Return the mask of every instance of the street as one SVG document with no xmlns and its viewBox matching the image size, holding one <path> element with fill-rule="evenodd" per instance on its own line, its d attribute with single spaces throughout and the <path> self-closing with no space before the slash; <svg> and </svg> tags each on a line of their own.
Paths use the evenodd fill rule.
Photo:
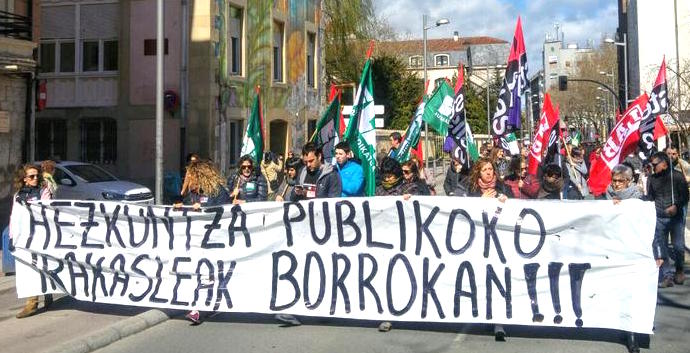
<svg viewBox="0 0 690 353">
<path fill-rule="evenodd" d="M 480 325 L 445 325 L 402 323 L 394 323 L 391 332 L 383 333 L 377 331 L 378 322 L 311 318 L 304 318 L 302 327 L 283 327 L 269 315 L 235 314 L 219 314 L 198 326 L 192 326 L 180 315 L 176 318 L 105 347 L 97 352 L 108 353 L 141 351 L 154 352 L 216 352 L 220 351 L 239 352 L 472 352 L 568 352 L 626 352 L 622 332 L 606 330 L 548 329 L 531 329 L 527 327 L 505 327 L 508 335 L 506 342 L 495 342 L 490 326 Z M 642 352 L 684 353 L 688 351 L 690 324 L 690 286 L 684 285 L 663 290 L 659 296 L 656 317 L 656 334 L 651 337 L 650 347 Z"/>
</svg>

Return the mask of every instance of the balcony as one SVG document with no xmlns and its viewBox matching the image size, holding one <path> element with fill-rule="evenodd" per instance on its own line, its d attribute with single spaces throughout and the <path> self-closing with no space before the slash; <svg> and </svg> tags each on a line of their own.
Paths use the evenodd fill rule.
<svg viewBox="0 0 690 353">
<path fill-rule="evenodd" d="M 20 15 L 4 11 L 0 11 L 0 36 L 31 41 L 32 39 L 32 22 L 30 17 Z"/>
</svg>

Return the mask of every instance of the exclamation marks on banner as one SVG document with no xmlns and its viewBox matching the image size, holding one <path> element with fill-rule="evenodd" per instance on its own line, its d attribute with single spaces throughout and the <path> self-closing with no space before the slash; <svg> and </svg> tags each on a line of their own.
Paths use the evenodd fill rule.
<svg viewBox="0 0 690 353">
<path fill-rule="evenodd" d="M 543 314 L 539 313 L 539 308 L 537 296 L 536 285 L 537 272 L 540 266 L 538 263 L 532 263 L 526 264 L 524 266 L 525 279 L 527 284 L 528 294 L 530 299 L 533 316 L 532 321 L 535 322 L 542 322 L 544 318 Z"/>
<path fill-rule="evenodd" d="M 582 282 L 586 270 L 591 269 L 591 265 L 588 263 L 582 263 L 580 264 L 569 264 L 569 269 L 571 289 L 572 300 L 573 310 L 577 317 L 576 324 L 577 327 L 582 327 L 583 325 L 582 317 L 581 298 L 581 292 Z"/>
<path fill-rule="evenodd" d="M 550 289 L 553 306 L 556 314 L 554 318 L 554 324 L 560 324 L 564 318 L 560 315 L 561 311 L 560 299 L 559 290 L 559 281 L 560 273 L 563 263 L 557 263 L 553 262 L 549 264 L 548 271 L 548 275 L 550 282 Z"/>
</svg>

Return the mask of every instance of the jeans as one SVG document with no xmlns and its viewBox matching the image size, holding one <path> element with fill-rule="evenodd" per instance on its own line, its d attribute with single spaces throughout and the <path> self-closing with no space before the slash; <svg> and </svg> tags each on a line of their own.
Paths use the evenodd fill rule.
<svg viewBox="0 0 690 353">
<path fill-rule="evenodd" d="M 684 233 L 685 229 L 684 225 L 685 221 L 682 210 L 676 216 L 669 218 L 661 218 L 657 217 L 655 232 L 655 238 L 660 246 L 661 250 L 661 255 L 664 261 L 661 271 L 662 278 L 673 277 L 674 271 L 682 271 L 684 262 L 685 244 Z M 670 261 L 671 257 L 674 260 L 675 268 L 672 268 Z M 669 240 L 669 234 L 672 245 L 671 247 L 668 246 Z"/>
</svg>

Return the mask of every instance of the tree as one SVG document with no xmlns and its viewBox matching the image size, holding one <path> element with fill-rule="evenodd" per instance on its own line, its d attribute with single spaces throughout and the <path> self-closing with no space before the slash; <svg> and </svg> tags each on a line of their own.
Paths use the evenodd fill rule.
<svg viewBox="0 0 690 353">
<path fill-rule="evenodd" d="M 385 106 L 384 121 L 384 127 L 392 129 L 406 129 L 412 118 L 423 91 L 422 81 L 406 69 L 405 64 L 397 57 L 386 54 L 378 54 L 373 58 L 372 65 L 372 78 L 374 82 L 374 100 L 376 104 Z"/>
<path fill-rule="evenodd" d="M 679 136 L 675 143 L 678 144 L 684 139 L 686 150 L 690 145 L 690 96 L 688 92 L 690 92 L 690 60 L 681 60 L 678 68 L 675 63 L 667 62 L 667 84 L 668 92 L 669 114 L 672 123 L 683 137 Z"/>
<path fill-rule="evenodd" d="M 582 129 L 590 126 L 602 136 L 608 131 L 607 126 L 615 123 L 615 114 L 617 103 L 609 91 L 593 83 L 587 82 L 569 82 L 567 91 L 550 90 L 550 94 L 554 105 L 559 106 L 560 117 L 571 127 Z M 600 47 L 594 50 L 588 55 L 583 56 L 575 62 L 575 75 L 569 75 L 569 78 L 586 79 L 602 82 L 616 91 L 616 87 L 612 86 L 612 81 L 618 82 L 615 69 L 617 57 L 614 46 L 608 45 L 600 45 Z M 613 77 L 603 76 L 601 72 L 613 73 Z"/>
</svg>

